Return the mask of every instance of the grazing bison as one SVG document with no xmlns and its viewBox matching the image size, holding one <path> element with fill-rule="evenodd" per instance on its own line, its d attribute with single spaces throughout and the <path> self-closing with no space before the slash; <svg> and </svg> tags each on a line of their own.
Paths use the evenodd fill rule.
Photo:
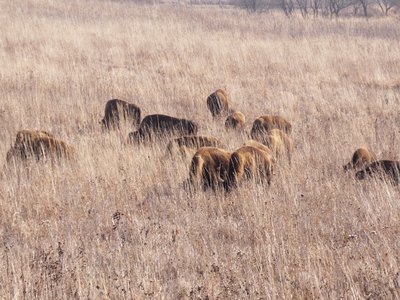
<svg viewBox="0 0 400 300">
<path fill-rule="evenodd" d="M 362 168 L 363 168 L 371 163 L 376 160 L 376 157 L 374 153 L 373 153 L 369 150 L 365 148 L 358 148 L 354 153 L 350 162 L 347 164 L 343 166 L 344 170 L 347 171 L 351 169 L 358 170 Z"/>
<path fill-rule="evenodd" d="M 292 130 L 292 127 L 290 123 L 282 117 L 280 116 L 269 115 L 267 116 L 261 116 L 254 121 L 252 126 L 251 133 L 251 138 L 254 139 L 258 140 L 262 139 L 262 137 L 271 132 L 272 129 L 279 129 L 283 131 L 288 134 L 290 134 Z"/>
<path fill-rule="evenodd" d="M 227 174 L 229 163 L 230 153 L 225 150 L 219 148 L 213 147 L 203 147 L 198 150 L 193 157 L 191 163 L 189 175 L 189 182 L 190 186 L 195 188 L 202 186 L 205 191 L 208 188 L 215 190 L 219 187 L 223 187 L 223 181 Z"/>
<path fill-rule="evenodd" d="M 104 127 L 108 129 L 112 129 L 119 128 L 120 124 L 120 119 L 127 120 L 137 127 L 139 126 L 141 119 L 141 109 L 137 106 L 131 103 L 122 100 L 116 99 L 112 99 L 107 102 L 105 108 L 105 115 L 101 122 Z"/>
<path fill-rule="evenodd" d="M 211 113 L 213 118 L 217 118 L 221 116 L 223 114 L 227 114 L 229 111 L 229 106 L 228 97 L 227 93 L 223 90 L 222 89 L 218 89 L 210 95 L 208 96 L 207 101 L 207 106 Z"/>
<path fill-rule="evenodd" d="M 160 114 L 156 114 L 152 115 L 149 115 L 144 118 L 141 123 L 138 131 L 129 133 L 129 142 L 137 143 L 144 141 L 150 141 L 164 138 L 167 136 L 173 136 L 196 135 L 197 133 L 198 127 L 196 123 L 190 120 L 182 119 Z"/>
<path fill-rule="evenodd" d="M 243 127 L 245 122 L 245 118 L 244 114 L 238 111 L 236 111 L 227 117 L 227 118 L 225 122 L 225 128 L 228 129 L 239 129 Z"/>
<path fill-rule="evenodd" d="M 167 153 L 172 154 L 176 152 L 180 152 L 184 156 L 188 155 L 191 150 L 197 151 L 200 147 L 218 147 L 220 148 L 224 146 L 222 144 L 216 137 L 206 136 L 188 135 L 190 136 L 184 136 L 176 138 L 170 141 L 167 147 Z"/>
<path fill-rule="evenodd" d="M 36 158 L 37 161 L 48 158 L 52 159 L 71 158 L 75 156 L 75 149 L 64 142 L 55 138 L 52 134 L 44 131 L 32 130 L 20 130 L 17 134 L 14 146 L 8 151 L 6 158 L 7 162 L 9 163 L 16 159 L 25 161 L 31 158 Z"/>
<path fill-rule="evenodd" d="M 264 151 L 254 147 L 248 146 L 244 146 L 233 152 L 230 158 L 228 172 L 226 179 L 224 182 L 224 187 L 226 191 L 230 191 L 232 188 L 236 188 L 239 182 L 245 179 L 254 179 L 260 182 L 266 181 L 269 185 L 271 180 L 273 169 L 273 163 L 270 155 Z"/>
<path fill-rule="evenodd" d="M 273 155 L 277 159 L 279 159 L 286 155 L 290 164 L 291 162 L 291 157 L 293 150 L 293 141 L 286 133 L 279 129 L 273 129 L 269 132 L 264 132 L 261 136 L 261 134 L 255 136 L 257 140 L 267 146 L 271 150 Z"/>
<path fill-rule="evenodd" d="M 255 140 L 251 139 L 244 143 L 244 146 L 250 146 L 258 149 L 265 152 L 270 156 L 274 163 L 275 162 L 274 155 L 271 149 L 267 147 L 267 146 Z"/>
<path fill-rule="evenodd" d="M 391 182 L 396 185 L 398 185 L 400 178 L 400 161 L 382 160 L 379 161 L 375 161 L 370 164 L 363 169 L 357 172 L 355 176 L 358 180 L 362 180 L 368 177 L 376 177 L 382 180 L 388 179 Z"/>
<path fill-rule="evenodd" d="M 25 160 L 33 154 L 32 152 L 33 148 L 34 141 L 42 139 L 51 138 L 56 138 L 52 134 L 45 131 L 37 130 L 29 130 L 25 129 L 18 131 L 16 136 L 15 143 L 7 153 L 6 158 L 6 162 L 11 162 L 15 158 L 19 158 Z"/>
</svg>

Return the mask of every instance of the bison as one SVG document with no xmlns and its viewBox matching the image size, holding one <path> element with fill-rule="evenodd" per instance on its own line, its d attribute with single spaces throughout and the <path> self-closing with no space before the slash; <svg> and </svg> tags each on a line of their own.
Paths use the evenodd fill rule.
<svg viewBox="0 0 400 300">
<path fill-rule="evenodd" d="M 107 102 L 105 108 L 105 115 L 101 122 L 104 128 L 109 129 L 118 129 L 120 125 L 120 119 L 127 120 L 137 127 L 139 126 L 141 119 L 141 109 L 137 106 L 131 103 L 127 102 L 123 100 L 116 99 L 112 99 Z"/>
<path fill-rule="evenodd" d="M 240 182 L 244 179 L 254 179 L 260 182 L 266 181 L 270 186 L 270 184 L 273 171 L 273 163 L 270 155 L 269 155 L 264 151 L 254 147 L 250 146 L 244 146 L 233 152 L 230 158 L 227 176 L 224 182 L 224 189 L 228 192 L 233 188 L 237 187 L 239 182 Z"/>
<path fill-rule="evenodd" d="M 228 129 L 239 129 L 243 128 L 245 122 L 245 118 L 244 114 L 238 111 L 236 111 L 227 117 L 227 118 L 225 122 L 225 128 Z"/>
<path fill-rule="evenodd" d="M 287 120 L 280 116 L 270 115 L 266 115 L 268 116 L 261 116 L 254 121 L 252 126 L 251 133 L 250 132 L 252 140 L 253 139 L 260 140 L 264 136 L 272 131 L 272 129 L 279 129 L 283 131 L 287 134 L 291 134 L 292 128 L 292 126 Z"/>
<path fill-rule="evenodd" d="M 192 150 L 196 151 L 202 147 L 217 147 L 221 148 L 223 146 L 219 139 L 209 136 L 205 136 L 190 135 L 186 136 L 175 138 L 168 143 L 167 148 L 167 153 L 172 154 L 176 152 L 180 152 L 184 157 Z"/>
<path fill-rule="evenodd" d="M 274 155 L 272 151 L 272 150 L 265 145 L 255 140 L 251 139 L 247 141 L 246 141 L 243 146 L 250 146 L 258 149 L 265 152 L 269 155 L 271 155 L 270 156 L 274 163 L 275 161 Z"/>
<path fill-rule="evenodd" d="M 13 159 L 18 158 L 22 160 L 26 160 L 27 158 L 32 156 L 32 146 L 35 140 L 38 140 L 44 138 L 56 138 L 52 134 L 46 131 L 25 129 L 18 131 L 14 144 L 7 153 L 6 158 L 6 162 L 11 162 Z"/>
<path fill-rule="evenodd" d="M 388 179 L 392 184 L 398 185 L 400 178 L 400 161 L 382 160 L 372 162 L 362 170 L 358 171 L 355 176 L 358 180 L 362 180 L 368 177 L 374 177 L 378 178 L 382 180 Z"/>
<path fill-rule="evenodd" d="M 203 190 L 210 188 L 215 191 L 218 187 L 223 187 L 223 181 L 225 177 L 226 179 L 229 164 L 230 156 L 230 152 L 219 148 L 213 147 L 201 147 L 195 154 L 192 159 L 190 169 L 188 182 L 191 187 L 203 187 Z"/>
<path fill-rule="evenodd" d="M 134 143 L 139 143 L 145 141 L 150 141 L 163 139 L 167 136 L 173 136 L 196 135 L 197 133 L 198 127 L 196 123 L 190 120 L 182 119 L 160 114 L 155 114 L 153 115 L 149 115 L 144 118 L 140 124 L 139 130 L 135 132 L 131 132 L 129 135 L 129 142 Z"/>
<path fill-rule="evenodd" d="M 218 89 L 207 97 L 207 106 L 211 113 L 213 118 L 219 118 L 221 115 L 226 114 L 229 112 L 229 104 L 228 97 L 227 93 L 223 90 L 222 89 Z"/>
<path fill-rule="evenodd" d="M 16 159 L 24 161 L 34 157 L 37 161 L 49 158 L 52 160 L 64 158 L 72 159 L 75 155 L 75 149 L 64 142 L 55 138 L 53 135 L 45 131 L 33 130 L 22 130 L 17 133 L 15 143 L 7 153 L 6 159 L 8 163 Z"/>
<path fill-rule="evenodd" d="M 376 158 L 376 157 L 374 153 L 373 153 L 369 150 L 365 148 L 358 148 L 354 153 L 350 162 L 343 166 L 344 170 L 347 171 L 351 169 L 358 170 L 365 167 L 370 164 L 377 159 Z"/>
<path fill-rule="evenodd" d="M 278 160 L 286 155 L 290 164 L 291 162 L 291 157 L 293 150 L 293 142 L 289 135 L 279 129 L 274 128 L 268 132 L 263 132 L 262 136 L 261 134 L 255 136 L 257 140 L 267 146 L 272 152 L 273 157 L 274 157 Z"/>
</svg>

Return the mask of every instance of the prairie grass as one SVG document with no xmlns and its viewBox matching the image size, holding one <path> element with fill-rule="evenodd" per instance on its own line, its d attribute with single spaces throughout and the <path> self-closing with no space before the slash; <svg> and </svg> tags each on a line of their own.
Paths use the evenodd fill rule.
<svg viewBox="0 0 400 300">
<path fill-rule="evenodd" d="M 75 163 L 4 166 L 0 172 L 0 293 L 4 299 L 69 299 L 73 298 L 108 299 L 192 298 L 197 299 L 265 299 L 360 298 L 379 299 L 400 298 L 400 212 L 399 189 L 380 181 L 355 181 L 353 173 L 345 174 L 341 166 L 349 161 L 354 150 L 361 146 L 371 147 L 381 159 L 399 159 L 400 89 L 400 32 L 398 18 L 288 19 L 279 13 L 253 14 L 230 8 L 138 5 L 127 1 L 93 1 L 16 0 L 0 2 L 0 128 L 0 166 L 5 165 L 5 156 L 19 129 L 29 128 L 47 130 L 76 148 L 79 156 Z M 253 119 L 264 114 L 280 114 L 292 123 L 295 148 L 291 167 L 279 163 L 271 187 L 247 183 L 228 196 L 222 193 L 202 192 L 190 196 L 182 186 L 189 172 L 189 161 L 176 156 L 164 158 L 166 142 L 152 146 L 133 147 L 126 144 L 129 125 L 118 132 L 103 133 L 99 124 L 106 101 L 113 98 L 124 99 L 140 106 L 144 114 L 163 113 L 192 119 L 200 124 L 199 133 L 219 137 L 231 152 L 245 142 Z M 205 98 L 219 87 L 229 92 L 233 106 L 245 114 L 247 122 L 245 132 L 225 132 L 223 120 L 214 122 L 206 106 Z"/>
</svg>

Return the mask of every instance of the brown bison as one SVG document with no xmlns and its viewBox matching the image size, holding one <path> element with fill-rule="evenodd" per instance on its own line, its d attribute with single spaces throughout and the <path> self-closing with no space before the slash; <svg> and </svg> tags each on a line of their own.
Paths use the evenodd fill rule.
<svg viewBox="0 0 400 300">
<path fill-rule="evenodd" d="M 176 138 L 170 141 L 167 147 L 167 153 L 172 154 L 176 152 L 180 152 L 184 156 L 188 155 L 191 150 L 197 151 L 200 147 L 216 147 L 220 148 L 223 147 L 222 143 L 217 138 L 209 136 L 204 136 L 190 135 L 188 136 L 184 136 Z"/>
<path fill-rule="evenodd" d="M 32 156 L 32 151 L 30 151 L 35 140 L 50 138 L 56 138 L 52 134 L 45 131 L 37 130 L 27 130 L 26 129 L 18 131 L 14 144 L 7 153 L 6 158 L 6 162 L 11 162 L 13 159 L 18 158 L 24 160 Z"/>
<path fill-rule="evenodd" d="M 101 122 L 104 128 L 111 129 L 118 129 L 120 125 L 120 119 L 127 120 L 137 127 L 139 126 L 141 119 L 141 109 L 137 106 L 131 103 L 122 100 L 116 99 L 112 99 L 107 102 L 105 108 L 105 115 Z"/>
<path fill-rule="evenodd" d="M 274 152 L 273 154 L 272 150 L 265 145 L 255 140 L 251 139 L 247 141 L 246 141 L 243 146 L 250 146 L 256 148 L 257 148 L 262 151 L 266 152 L 271 158 L 273 162 L 274 163 L 275 163 Z"/>
<path fill-rule="evenodd" d="M 140 124 L 139 130 L 135 132 L 131 132 L 129 135 L 129 142 L 137 143 L 144 141 L 150 141 L 164 138 L 167 136 L 173 136 L 196 135 L 197 133 L 198 127 L 196 123 L 190 120 L 182 119 L 160 114 L 156 114 L 152 115 L 149 115 L 144 118 Z"/>
<path fill-rule="evenodd" d="M 293 150 L 293 141 L 286 133 L 279 129 L 272 129 L 271 131 L 262 135 L 257 135 L 258 141 L 262 143 L 268 147 L 272 152 L 273 157 L 274 157 L 278 160 L 286 155 L 290 164 L 291 162 L 291 157 Z"/>
<path fill-rule="evenodd" d="M 243 127 L 245 122 L 245 118 L 244 114 L 238 111 L 236 111 L 227 117 L 227 118 L 225 122 L 225 128 L 228 129 L 239 129 Z"/>
<path fill-rule="evenodd" d="M 350 162 L 343 166 L 344 170 L 347 171 L 351 169 L 358 170 L 365 167 L 371 163 L 376 160 L 376 157 L 374 153 L 373 153 L 369 150 L 365 148 L 358 148 L 354 153 Z"/>
<path fill-rule="evenodd" d="M 290 134 L 292 130 L 292 125 L 286 120 L 283 117 L 279 116 L 269 115 L 267 116 L 261 116 L 254 121 L 252 126 L 251 133 L 251 138 L 254 139 L 259 140 L 263 138 L 266 134 L 271 132 L 272 129 L 279 129 L 283 131 L 288 134 Z"/>
<path fill-rule="evenodd" d="M 227 93 L 223 90 L 219 89 L 217 90 L 207 97 L 207 106 L 211 113 L 213 118 L 217 118 L 224 114 L 227 114 L 229 111 L 229 104 L 228 97 Z"/>
<path fill-rule="evenodd" d="M 248 146 L 244 146 L 233 152 L 230 158 L 228 172 L 226 179 L 224 182 L 224 187 L 226 191 L 230 191 L 232 188 L 236 188 L 239 182 L 245 179 L 254 179 L 260 182 L 266 181 L 269 185 L 270 184 L 273 171 L 273 163 L 270 156 L 264 151 L 254 147 Z"/>
<path fill-rule="evenodd" d="M 375 177 L 383 180 L 388 179 L 392 184 L 398 185 L 400 178 L 400 161 L 383 160 L 375 161 L 370 164 L 363 169 L 357 172 L 355 176 L 358 180 L 362 180 L 368 177 Z"/>
<path fill-rule="evenodd" d="M 219 148 L 213 147 L 203 147 L 198 150 L 193 157 L 191 163 L 189 175 L 189 183 L 192 188 L 201 187 L 205 190 L 208 188 L 215 190 L 219 187 L 223 187 L 223 181 L 227 174 L 229 164 L 230 154 L 228 151 Z"/>
<path fill-rule="evenodd" d="M 64 142 L 55 138 L 52 134 L 44 131 L 32 130 L 20 130 L 17 134 L 14 146 L 8 151 L 6 159 L 9 164 L 13 160 L 17 159 L 25 161 L 31 158 L 36 158 L 37 161 L 50 158 L 51 160 L 65 158 L 73 158 L 75 155 L 75 149 Z"/>
</svg>

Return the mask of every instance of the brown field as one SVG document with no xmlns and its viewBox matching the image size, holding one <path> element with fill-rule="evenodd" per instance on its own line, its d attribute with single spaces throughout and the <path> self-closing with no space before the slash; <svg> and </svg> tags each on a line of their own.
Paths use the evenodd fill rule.
<svg viewBox="0 0 400 300">
<path fill-rule="evenodd" d="M 93 1 L 18 0 L 1 2 L 0 8 L 0 241 L 0 294 L 2 299 L 151 299 L 290 299 L 343 298 L 400 299 L 400 189 L 379 181 L 356 181 L 352 172 L 345 174 L 341 166 L 349 161 L 354 150 L 361 146 L 369 147 L 382 159 L 400 159 L 400 34 L 398 17 L 323 19 L 286 18 L 280 13 L 251 14 L 237 9 L 195 6 L 138 6 L 131 2 Z M 295 147 L 291 166 L 279 164 L 270 187 L 248 182 L 227 197 L 223 193 L 201 192 L 191 195 L 182 188 L 189 171 L 189 161 L 178 156 L 164 159 L 166 143 L 152 146 L 130 146 L 125 143 L 130 128 L 126 126 L 119 132 L 103 133 L 99 125 L 106 101 L 113 98 L 123 99 L 141 106 L 143 114 L 163 113 L 199 122 L 199 134 L 217 136 L 232 152 L 245 142 L 253 120 L 261 114 L 280 114 L 292 122 Z M 55 165 L 44 163 L 4 167 L 6 153 L 15 140 L 16 131 L 24 128 L 43 129 L 74 146 L 78 153 L 77 161 Z M 229 91 L 234 107 L 245 114 L 247 123 L 243 133 L 224 131 L 224 120 L 214 122 L 206 106 L 206 97 L 219 87 Z"/>
</svg>

